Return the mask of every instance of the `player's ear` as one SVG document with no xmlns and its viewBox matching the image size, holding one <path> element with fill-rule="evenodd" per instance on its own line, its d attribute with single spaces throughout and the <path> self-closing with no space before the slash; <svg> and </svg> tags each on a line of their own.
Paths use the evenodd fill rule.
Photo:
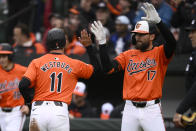
<svg viewBox="0 0 196 131">
<path fill-rule="evenodd" d="M 151 41 L 155 40 L 155 34 L 150 34 L 150 41 Z"/>
</svg>

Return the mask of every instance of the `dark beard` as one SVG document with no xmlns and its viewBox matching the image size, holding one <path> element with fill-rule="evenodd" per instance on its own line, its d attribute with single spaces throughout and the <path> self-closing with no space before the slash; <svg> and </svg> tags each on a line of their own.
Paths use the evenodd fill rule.
<svg viewBox="0 0 196 131">
<path fill-rule="evenodd" d="M 140 45 L 136 44 L 135 48 L 142 51 L 142 52 L 147 51 L 145 50 L 149 47 L 150 43 L 148 42 L 146 43 L 142 43 L 142 45 Z"/>
</svg>

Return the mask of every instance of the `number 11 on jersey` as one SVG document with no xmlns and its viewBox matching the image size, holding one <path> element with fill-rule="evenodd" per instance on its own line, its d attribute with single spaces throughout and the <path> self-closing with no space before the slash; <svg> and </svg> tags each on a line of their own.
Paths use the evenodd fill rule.
<svg viewBox="0 0 196 131">
<path fill-rule="evenodd" d="M 51 82 L 51 86 L 50 91 L 53 92 L 55 91 L 55 84 L 56 76 L 56 72 L 52 72 L 50 76 Z M 63 74 L 61 71 L 57 76 L 58 81 L 57 86 L 57 92 L 60 93 L 61 91 L 62 80 Z"/>
</svg>

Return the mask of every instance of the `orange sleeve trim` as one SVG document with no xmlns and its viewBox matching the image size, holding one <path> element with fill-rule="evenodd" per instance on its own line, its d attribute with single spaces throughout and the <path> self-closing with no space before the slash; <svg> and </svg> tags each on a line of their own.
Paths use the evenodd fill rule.
<svg viewBox="0 0 196 131">
<path fill-rule="evenodd" d="M 120 15 L 122 13 L 116 9 L 109 3 L 107 3 L 107 6 L 111 13 L 116 15 Z"/>
</svg>

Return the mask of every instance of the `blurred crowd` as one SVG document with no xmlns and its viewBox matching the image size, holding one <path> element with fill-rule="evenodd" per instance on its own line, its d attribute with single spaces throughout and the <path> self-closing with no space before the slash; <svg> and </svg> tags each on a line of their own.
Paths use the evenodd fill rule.
<svg viewBox="0 0 196 131">
<path fill-rule="evenodd" d="M 92 22 L 99 19 L 104 26 L 107 37 L 107 44 L 109 45 L 111 59 L 113 58 L 122 52 L 129 49 L 134 48 L 134 43 L 131 32 L 136 24 L 144 14 L 140 7 L 141 7 L 143 2 L 151 2 L 156 8 L 162 20 L 170 29 L 178 42 L 176 51 L 176 55 L 180 54 L 189 53 L 193 50 L 190 40 L 188 37 L 188 32 L 185 31 L 185 27 L 189 25 L 192 19 L 196 19 L 196 0 L 19 0 L 21 1 L 13 0 L 0 0 L 0 7 L 3 14 L 8 16 L 8 18 L 13 18 L 5 23 L 0 22 L 0 26 L 6 26 L 5 34 L 6 38 L 1 43 L 10 43 L 14 48 L 15 53 L 14 60 L 17 63 L 26 66 L 34 59 L 39 57 L 47 52 L 45 44 L 47 32 L 54 27 L 61 28 L 66 32 L 69 43 L 66 47 L 65 52 L 68 56 L 82 60 L 85 62 L 89 63 L 88 56 L 85 47 L 79 42 L 78 38 L 81 30 L 85 28 L 89 31 L 89 27 Z M 110 114 L 114 114 L 112 116 L 121 118 L 121 114 L 124 104 L 124 102 L 115 108 L 111 103 L 103 103 L 100 111 L 95 110 L 86 99 L 87 94 L 86 89 L 86 85 L 83 83 L 78 83 L 73 98 L 73 102 L 70 106 L 70 118 L 79 117 L 99 117 L 102 119 L 110 119 Z M 165 43 L 162 36 L 158 36 L 154 42 L 154 46 Z M 92 35 L 94 46 L 96 46 L 96 41 Z"/>
</svg>

